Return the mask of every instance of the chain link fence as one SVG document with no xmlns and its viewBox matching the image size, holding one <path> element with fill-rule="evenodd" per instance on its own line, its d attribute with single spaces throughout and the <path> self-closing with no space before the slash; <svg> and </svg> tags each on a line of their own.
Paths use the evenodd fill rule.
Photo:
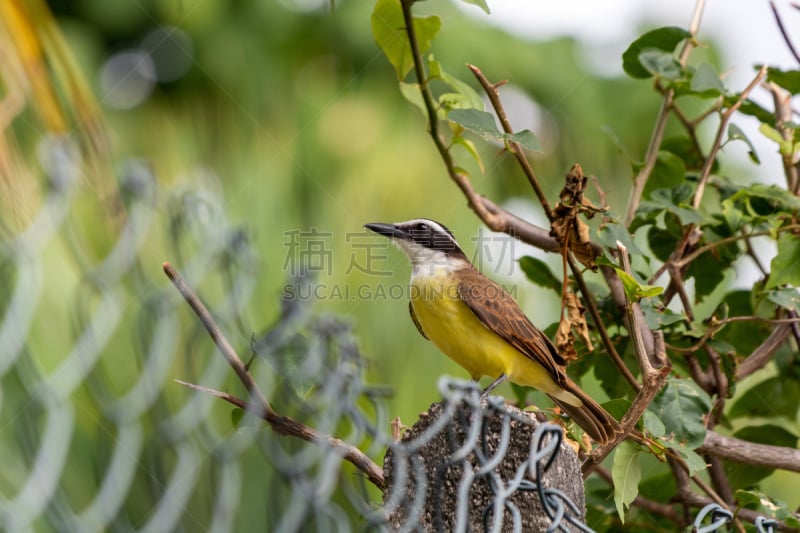
<svg viewBox="0 0 800 533">
<path fill-rule="evenodd" d="M 52 138 L 39 149 L 45 184 L 39 209 L 27 224 L 17 229 L 3 216 L 0 243 L 0 447 L 4 460 L 0 475 L 0 528 L 10 531 L 259 531 L 468 530 L 470 523 L 485 531 L 592 531 L 582 523 L 583 488 L 576 456 L 563 448 L 561 430 L 505 405 L 499 397 L 482 398 L 476 384 L 443 378 L 439 386 L 443 398 L 399 441 L 389 435 L 390 421 L 384 402 L 389 390 L 364 384 L 364 361 L 347 322 L 313 312 L 307 300 L 283 300 L 276 322 L 255 336 L 246 311 L 256 286 L 258 259 L 243 229 L 227 220 L 223 204 L 205 176 L 167 190 L 144 163 L 131 161 L 120 174 L 120 195 L 126 214 L 106 252 L 97 257 L 89 228 L 77 226 L 86 193 L 80 157 L 68 141 Z M 157 268 L 167 249 L 187 280 L 209 298 L 216 321 L 235 336 L 240 355 L 252 357 L 251 370 L 275 411 L 357 446 L 372 458 L 382 458 L 388 448 L 386 494 L 381 494 L 333 448 L 277 436 L 257 418 L 174 382 L 176 378 L 219 390 L 242 390 L 206 333 Z M 697 528 L 708 517 L 713 524 L 697 531 L 716 531 L 731 519 L 720 509 L 704 509 L 697 518 Z M 578 472 L 569 486 L 553 485 L 548 470 Z M 314 284 L 313 278 L 301 272 L 291 283 Z M 761 522 L 758 531 L 771 531 L 775 523 Z"/>
</svg>

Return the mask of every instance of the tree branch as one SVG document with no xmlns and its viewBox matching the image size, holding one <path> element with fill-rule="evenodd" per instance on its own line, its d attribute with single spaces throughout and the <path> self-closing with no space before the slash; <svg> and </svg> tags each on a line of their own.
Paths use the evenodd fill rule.
<svg viewBox="0 0 800 533">
<path fill-rule="evenodd" d="M 370 481 L 382 491 L 386 488 L 382 469 L 360 450 L 351 444 L 318 431 L 289 417 L 280 415 L 274 411 L 258 387 L 253 377 L 226 338 L 201 300 L 169 263 L 165 262 L 163 266 L 164 272 L 198 317 L 212 338 L 221 353 L 232 368 L 250 396 L 250 400 L 246 401 L 226 393 L 182 381 L 175 380 L 181 384 L 202 392 L 209 393 L 250 412 L 266 421 L 273 431 L 283 436 L 291 436 L 333 449 L 367 476 Z"/>
<path fill-rule="evenodd" d="M 732 437 L 721 435 L 713 431 L 708 431 L 703 443 L 696 451 L 701 454 L 706 454 L 739 463 L 755 466 L 762 466 L 774 469 L 781 469 L 800 473 L 800 450 L 792 448 L 755 443 Z"/>
<path fill-rule="evenodd" d="M 618 443 L 633 433 L 635 440 L 640 441 L 644 440 L 639 432 L 634 433 L 635 426 L 666 380 L 670 369 L 669 362 L 666 356 L 662 334 L 658 331 L 655 337 L 655 354 L 652 359 L 663 365 L 659 368 L 654 368 L 650 355 L 646 350 L 640 332 L 644 325 L 640 324 L 633 310 L 639 306 L 629 301 L 627 307 L 631 338 L 642 375 L 642 385 L 630 408 L 623 417 L 620 423 L 622 431 L 616 438 L 607 444 L 599 447 L 593 451 L 582 467 L 584 477 L 610 453 Z M 618 242 L 619 254 L 623 269 L 628 274 L 631 270 L 627 250 L 622 244 Z"/>
<path fill-rule="evenodd" d="M 769 337 L 745 359 L 738 367 L 736 376 L 738 381 L 758 370 L 764 367 L 772 358 L 774 354 L 783 342 L 788 338 L 792 331 L 792 324 L 782 324 L 773 330 Z"/>
</svg>

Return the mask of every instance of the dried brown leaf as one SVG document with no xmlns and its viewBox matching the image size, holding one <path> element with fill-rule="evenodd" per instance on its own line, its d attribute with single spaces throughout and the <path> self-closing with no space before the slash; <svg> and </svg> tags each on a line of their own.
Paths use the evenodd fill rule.
<svg viewBox="0 0 800 533">
<path fill-rule="evenodd" d="M 567 311 L 567 320 L 561 323 L 567 322 L 572 331 L 576 334 L 586 346 L 589 351 L 593 351 L 593 345 L 589 333 L 588 324 L 585 317 L 586 309 L 580 302 L 577 295 L 572 292 L 566 292 L 565 304 Z"/>
</svg>

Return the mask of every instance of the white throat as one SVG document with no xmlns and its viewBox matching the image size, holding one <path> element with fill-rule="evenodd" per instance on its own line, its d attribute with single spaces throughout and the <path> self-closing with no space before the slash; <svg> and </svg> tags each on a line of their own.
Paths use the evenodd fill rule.
<svg viewBox="0 0 800 533">
<path fill-rule="evenodd" d="M 441 250 L 434 250 L 423 246 L 415 242 L 401 239 L 393 239 L 393 241 L 407 256 L 412 266 L 412 279 L 420 277 L 433 277 L 448 274 L 453 271 L 469 267 L 469 262 L 462 258 L 453 256 Z"/>
</svg>

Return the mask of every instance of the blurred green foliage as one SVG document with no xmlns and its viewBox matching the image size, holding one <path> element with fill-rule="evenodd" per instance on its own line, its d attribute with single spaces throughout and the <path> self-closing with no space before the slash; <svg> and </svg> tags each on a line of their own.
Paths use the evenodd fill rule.
<svg viewBox="0 0 800 533">
<path fill-rule="evenodd" d="M 194 50 L 190 72 L 178 81 L 158 85 L 149 100 L 131 110 L 106 109 L 115 158 L 134 157 L 151 160 L 159 179 L 173 183 L 199 171 L 215 173 L 231 216 L 244 226 L 262 254 L 259 296 L 251 302 L 253 324 L 263 324 L 272 316 L 286 278 L 287 230 L 315 228 L 331 233 L 332 275 L 325 283 L 374 286 L 381 283 L 405 284 L 408 268 L 400 255 L 389 250 L 382 265 L 397 275 L 376 278 L 347 267 L 357 252 L 345 236 L 360 231 L 363 223 L 426 216 L 448 223 L 468 250 L 479 225 L 449 181 L 424 131 L 424 117 L 401 97 L 392 72 L 369 33 L 370 4 L 348 1 L 303 12 L 299 2 L 121 2 L 110 4 L 88 1 L 52 4 L 88 78 L 95 81 L 103 59 L 111 52 L 136 45 L 159 24 L 176 24 L 191 37 Z M 590 173 L 602 177 L 603 188 L 620 201 L 625 196 L 628 165 L 602 130 L 608 126 L 632 153 L 641 153 L 647 145 L 638 124 L 652 122 L 657 99 L 648 88 L 624 78 L 602 78 L 584 70 L 578 44 L 565 38 L 554 42 L 526 42 L 468 17 L 448 2 L 438 1 L 419 6 L 444 18 L 447 26 L 436 41 L 436 57 L 447 65 L 477 64 L 494 79 L 508 79 L 537 102 L 544 128 L 536 130 L 546 149 L 535 161 L 551 196 L 561 187 L 563 174 L 578 160 Z M 408 421 L 437 397 L 435 377 L 446 371 L 461 376 L 461 371 L 416 336 L 413 326 L 406 328 L 406 302 L 321 300 L 318 307 L 351 315 L 373 365 L 373 379 L 397 387 L 393 410 Z M 485 150 L 486 176 L 475 176 L 479 191 L 497 200 L 530 194 L 510 156 Z M 549 309 L 531 309 L 535 316 L 551 316 Z M 468 79 L 466 67 L 457 76 Z M 528 287 L 520 292 L 524 303 Z"/>
<path fill-rule="evenodd" d="M 278 314 L 292 264 L 292 232 L 319 230 L 331 260 L 318 274 L 322 288 L 314 310 L 348 316 L 369 360 L 369 381 L 393 386 L 389 412 L 409 424 L 439 396 L 435 382 L 443 372 L 464 377 L 463 371 L 420 337 L 408 317 L 406 298 L 378 292 L 387 285 L 405 286 L 409 268 L 403 255 L 391 249 L 379 249 L 372 273 L 353 266 L 364 257 L 356 244 L 364 223 L 404 220 L 424 216 L 442 221 L 452 229 L 470 256 L 479 224 L 448 177 L 426 131 L 425 117 L 399 93 L 395 72 L 377 47 L 370 31 L 371 2 L 340 0 L 333 4 L 285 0 L 277 2 L 227 2 L 220 0 L 53 0 L 48 3 L 98 102 L 109 141 L 105 155 L 110 161 L 145 160 L 163 187 L 190 187 L 195 179 L 219 194 L 228 215 L 256 250 L 257 285 L 242 320 L 226 323 L 226 334 L 247 355 L 253 333 L 263 331 Z M 536 106 L 537 122 L 522 126 L 535 131 L 544 150 L 532 158 L 549 196 L 555 198 L 571 165 L 579 161 L 587 173 L 597 177 L 610 205 L 625 205 L 632 172 L 628 154 L 643 154 L 661 100 L 649 85 L 621 76 L 600 75 L 587 68 L 579 44 L 567 38 L 550 41 L 525 40 L 486 25 L 445 0 L 431 0 L 419 6 L 418 15 L 437 14 L 444 22 L 432 50 L 450 73 L 478 89 L 463 64 L 477 64 L 491 80 L 506 79 Z M 148 34 L 162 26 L 174 26 L 184 32 L 190 46 L 177 48 L 191 60 L 187 73 L 177 80 L 156 83 L 150 96 L 130 110 L 110 107 L 99 77 L 105 62 L 114 53 L 140 47 Z M 74 295 L 81 280 L 81 266 L 65 260 L 63 243 L 46 249 L 48 281 L 41 294 L 49 314 L 36 317 L 30 348 L 41 370 L 51 372 L 61 361 L 58 339 L 73 338 L 80 322 L 63 294 Z M 499 203 L 520 197 L 530 203 L 532 195 L 510 154 L 483 142 L 479 148 L 486 170 L 470 167 L 475 188 Z M 87 188 L 76 201 L 69 218 L 82 245 L 101 258 L 116 242 L 113 210 Z M 128 329 L 114 338 L 101 365 L 105 385 L 114 391 L 126 390 L 136 362 L 131 352 L 140 349 L 134 316 L 122 318 Z M 93 439 L 103 439 L 90 409 L 82 419 L 67 484 L 78 508 L 92 490 L 78 472 L 92 468 Z M 140 250 L 143 278 L 161 285 L 161 261 L 178 261 L 186 252 L 172 248 L 165 216 Z M 545 329 L 557 315 L 558 298 L 545 288 L 519 280 L 518 297 L 535 322 Z M 265 499 L 257 479 L 271 476 L 256 450 L 250 453 L 241 509 L 260 509 Z M 10 125 L 21 153 L 31 158 L 42 131 L 28 109 Z M 677 162 L 665 151 L 656 168 L 668 186 L 670 177 L 691 167 L 690 155 Z M 198 288 L 212 303 L 221 300 L 228 286 L 219 281 Z M 134 496 L 129 503 L 131 515 L 148 514 L 153 502 Z M 220 404 L 214 419 L 222 432 L 230 431 L 229 410 Z M 17 207 L 21 213 L 35 212 L 36 200 L 21 195 Z M 168 382 L 163 392 L 168 400 L 188 393 Z M 14 489 L 16 478 L 14 471 L 0 478 L 0 489 Z M 692 58 L 717 63 L 713 48 L 706 48 Z M 174 377 L 182 378 L 191 361 L 174 361 Z M 158 469 L 169 470 L 177 458 L 152 458 Z M 731 339 L 749 334 L 744 325 L 731 331 Z M 283 494 L 268 502 L 271 510 L 280 510 Z M 670 122 L 666 142 L 680 127 Z M 123 172 L 123 163 L 113 163 L 114 173 Z M 245 527 L 262 524 L 257 517 Z M 191 328 L 191 316 L 180 327 Z M 145 491 L 145 479 L 135 485 Z"/>
</svg>

